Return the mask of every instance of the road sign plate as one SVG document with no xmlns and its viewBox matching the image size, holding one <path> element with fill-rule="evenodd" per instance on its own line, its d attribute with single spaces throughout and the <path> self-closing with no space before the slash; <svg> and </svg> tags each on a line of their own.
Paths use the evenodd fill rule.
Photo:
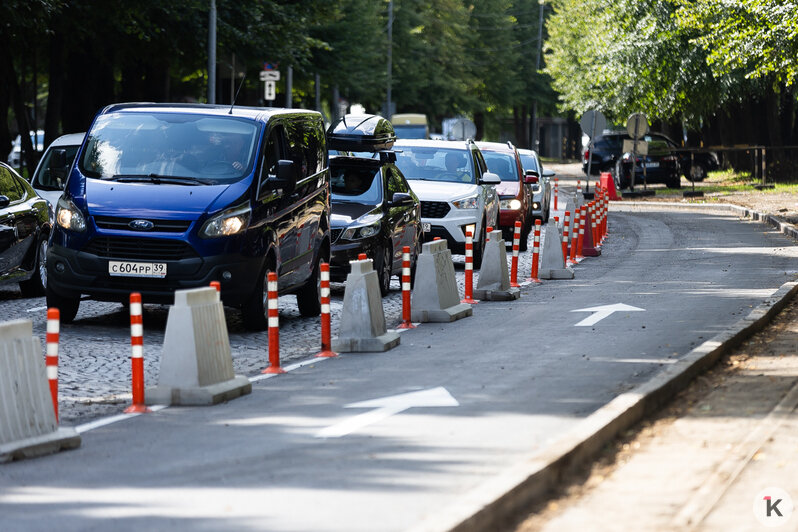
<svg viewBox="0 0 798 532">
<path fill-rule="evenodd" d="M 649 127 L 646 115 L 641 112 L 639 113 L 634 113 L 630 115 L 627 121 L 627 131 L 630 137 L 637 139 L 641 137 L 647 133 Z"/>
<path fill-rule="evenodd" d="M 264 99 L 268 101 L 274 100 L 276 96 L 275 85 L 275 81 L 266 81 L 265 86 Z"/>
<path fill-rule="evenodd" d="M 269 71 L 263 70 L 265 71 L 260 71 L 259 75 L 260 77 L 260 81 L 280 81 L 280 71 Z"/>
</svg>

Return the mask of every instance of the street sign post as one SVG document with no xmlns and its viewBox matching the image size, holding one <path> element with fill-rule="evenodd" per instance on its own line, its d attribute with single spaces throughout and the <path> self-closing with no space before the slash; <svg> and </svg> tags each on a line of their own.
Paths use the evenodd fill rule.
<svg viewBox="0 0 798 532">
<path fill-rule="evenodd" d="M 589 110 L 581 118 L 580 123 L 583 133 L 589 137 L 588 147 L 587 176 L 587 183 L 585 191 L 583 195 L 587 199 L 592 199 L 593 194 L 589 192 L 589 188 L 592 165 L 592 150 L 595 137 L 606 128 L 606 119 L 601 112 L 593 110 Z"/>
<path fill-rule="evenodd" d="M 642 111 L 629 116 L 626 127 L 629 135 L 633 139 L 634 143 L 633 147 L 632 170 L 630 178 L 630 190 L 632 194 L 634 194 L 634 190 L 638 142 L 640 138 L 644 136 L 648 131 L 648 123 L 646 115 Z M 645 165 L 643 166 L 644 176 L 644 188 L 645 186 Z"/>
</svg>

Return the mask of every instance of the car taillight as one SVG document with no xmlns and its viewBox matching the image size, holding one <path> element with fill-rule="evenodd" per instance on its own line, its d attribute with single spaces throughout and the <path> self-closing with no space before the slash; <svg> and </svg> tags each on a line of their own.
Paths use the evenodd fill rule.
<svg viewBox="0 0 798 532">
<path fill-rule="evenodd" d="M 587 163 L 588 160 L 590 155 L 590 150 L 588 149 L 586 149 L 583 156 L 583 163 Z"/>
</svg>

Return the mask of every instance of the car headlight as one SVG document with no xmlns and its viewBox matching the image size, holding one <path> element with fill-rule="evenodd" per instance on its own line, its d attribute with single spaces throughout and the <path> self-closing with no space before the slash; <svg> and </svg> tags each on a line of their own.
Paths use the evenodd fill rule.
<svg viewBox="0 0 798 532">
<path fill-rule="evenodd" d="M 478 195 L 474 195 L 460 200 L 454 201 L 452 203 L 456 208 L 461 209 L 476 209 L 478 206 Z"/>
<path fill-rule="evenodd" d="M 248 204 L 244 204 L 227 210 L 215 215 L 206 221 L 199 233 L 199 236 L 205 238 L 213 238 L 234 235 L 244 230 L 249 223 L 251 215 L 251 210 Z"/>
<path fill-rule="evenodd" d="M 521 202 L 517 199 L 506 199 L 500 200 L 500 208 L 507 210 L 519 210 L 521 207 Z"/>
<path fill-rule="evenodd" d="M 378 234 L 380 227 L 380 220 L 365 226 L 362 225 L 350 226 L 344 231 L 341 238 L 348 240 L 358 240 L 367 238 Z"/>
<path fill-rule="evenodd" d="M 58 201 L 56 212 L 56 221 L 62 228 L 78 232 L 82 232 L 86 230 L 86 222 L 82 213 L 71 200 L 61 197 Z"/>
</svg>

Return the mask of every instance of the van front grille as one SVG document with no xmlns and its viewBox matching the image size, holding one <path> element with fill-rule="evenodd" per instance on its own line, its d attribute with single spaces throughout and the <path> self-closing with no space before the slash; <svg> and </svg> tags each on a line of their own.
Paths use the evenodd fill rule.
<svg viewBox="0 0 798 532">
<path fill-rule="evenodd" d="M 198 256 L 192 247 L 186 243 L 178 240 L 149 238 L 102 237 L 92 239 L 82 250 L 100 257 L 127 260 L 166 261 L 193 258 Z"/>
<path fill-rule="evenodd" d="M 132 230 L 128 223 L 141 218 L 128 218 L 104 216 L 94 216 L 94 220 L 97 227 L 102 229 L 125 230 Z M 186 231 L 190 226 L 192 222 L 189 220 L 167 220 L 149 219 L 153 224 L 153 228 L 149 231 L 168 232 L 177 232 L 181 233 Z"/>
</svg>

